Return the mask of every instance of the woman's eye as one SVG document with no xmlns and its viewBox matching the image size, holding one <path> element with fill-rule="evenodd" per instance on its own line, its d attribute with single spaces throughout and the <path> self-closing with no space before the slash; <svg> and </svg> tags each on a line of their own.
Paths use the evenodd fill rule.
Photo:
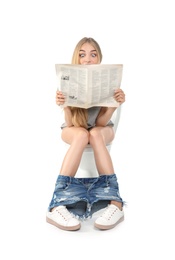
<svg viewBox="0 0 175 260">
<path fill-rule="evenodd" d="M 92 55 L 92 57 L 96 57 L 97 56 L 94 52 Z"/>
<path fill-rule="evenodd" d="M 85 54 L 79 54 L 80 59 L 81 58 L 85 57 Z"/>
</svg>

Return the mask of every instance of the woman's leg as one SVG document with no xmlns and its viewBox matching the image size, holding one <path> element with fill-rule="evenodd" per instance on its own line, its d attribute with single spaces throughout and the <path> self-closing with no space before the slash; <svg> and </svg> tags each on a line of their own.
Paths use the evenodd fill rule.
<svg viewBox="0 0 175 260">
<path fill-rule="evenodd" d="M 91 130 L 90 131 L 89 141 L 93 149 L 94 153 L 95 160 L 98 172 L 100 173 L 98 174 L 113 174 L 114 172 L 113 164 L 111 158 L 111 157 L 106 146 L 106 144 L 110 143 L 114 138 L 114 131 L 112 127 L 106 126 L 108 127 L 95 127 Z"/>
<path fill-rule="evenodd" d="M 76 173 L 79 166 L 81 160 L 82 154 L 85 148 L 89 141 L 89 133 L 86 129 L 79 127 L 67 127 L 62 130 L 62 140 L 67 143 L 71 145 L 70 146 L 63 160 L 60 172 L 60 175 L 64 175 L 74 177 Z"/>
<path fill-rule="evenodd" d="M 66 230 L 78 230 L 81 226 L 80 221 L 76 219 L 76 217 L 71 214 L 65 205 L 65 201 L 69 205 L 74 203 L 74 194 L 77 198 L 79 197 L 83 198 L 84 191 L 83 187 L 73 178 L 78 168 L 84 148 L 88 144 L 89 140 L 89 133 L 86 129 L 78 127 L 67 127 L 62 130 L 62 138 L 65 143 L 71 144 L 64 158 L 58 178 L 56 183 L 54 192 L 49 207 L 46 218 L 47 222 L 60 228 Z M 64 188 L 69 184 L 69 189 Z M 72 177 L 71 183 L 69 182 Z M 75 194 L 75 189 L 77 191 Z"/>
<path fill-rule="evenodd" d="M 114 131 L 112 127 L 107 126 L 105 127 L 97 127 L 93 128 L 90 132 L 89 140 L 94 152 L 94 156 L 97 168 L 98 171 L 100 175 L 109 175 L 114 173 L 114 169 L 111 157 L 109 152 L 106 146 L 106 144 L 110 143 L 114 138 Z M 115 201 L 111 201 L 111 204 L 113 204 L 117 206 L 121 211 L 122 208 L 122 203 L 120 202 Z"/>
</svg>

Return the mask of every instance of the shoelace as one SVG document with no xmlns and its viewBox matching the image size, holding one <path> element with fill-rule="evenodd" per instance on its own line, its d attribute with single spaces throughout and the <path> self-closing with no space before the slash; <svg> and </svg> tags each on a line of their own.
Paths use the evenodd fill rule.
<svg viewBox="0 0 175 260">
<path fill-rule="evenodd" d="M 66 207 L 61 207 L 63 208 L 58 208 L 56 209 L 57 213 L 59 213 L 66 221 L 72 218 L 73 218 L 72 214 L 68 211 Z"/>
</svg>

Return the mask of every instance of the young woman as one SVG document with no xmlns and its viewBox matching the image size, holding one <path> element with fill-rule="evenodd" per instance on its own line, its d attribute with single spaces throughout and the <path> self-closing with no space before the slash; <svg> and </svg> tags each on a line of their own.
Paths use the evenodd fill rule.
<svg viewBox="0 0 175 260">
<path fill-rule="evenodd" d="M 55 186 L 52 198 L 48 208 L 46 219 L 47 222 L 65 230 L 78 230 L 81 226 L 81 219 L 85 219 L 91 216 L 95 212 L 100 209 L 105 208 L 103 214 L 97 218 L 94 224 L 96 228 L 103 229 L 111 229 L 124 218 L 123 207 L 124 203 L 119 193 L 119 188 L 111 157 L 105 145 L 109 143 L 114 139 L 114 132 L 112 120 L 110 120 L 116 108 L 108 107 L 93 107 L 86 109 L 66 106 L 68 107 L 64 107 L 65 122 L 62 126 L 62 140 L 70 145 L 70 146 L 64 158 Z M 102 54 L 99 44 L 92 38 L 85 37 L 79 41 L 75 48 L 72 59 L 72 64 L 100 64 L 102 60 Z M 93 150 L 97 169 L 100 177 L 88 178 L 76 178 L 75 175 L 79 166 L 83 152 L 87 144 L 90 144 Z M 121 104 L 125 101 L 125 95 L 122 89 L 117 89 L 114 94 L 114 99 Z M 63 105 L 65 101 L 64 95 L 60 91 L 56 91 L 56 105 Z"/>
</svg>

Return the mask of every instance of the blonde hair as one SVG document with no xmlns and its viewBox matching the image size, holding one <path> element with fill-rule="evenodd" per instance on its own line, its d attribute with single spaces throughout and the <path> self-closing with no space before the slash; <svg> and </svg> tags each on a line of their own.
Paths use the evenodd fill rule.
<svg viewBox="0 0 175 260">
<path fill-rule="evenodd" d="M 88 43 L 92 45 L 97 52 L 98 62 L 99 63 L 101 63 L 102 59 L 102 54 L 101 49 L 98 43 L 92 38 L 85 37 L 81 39 L 77 44 L 74 50 L 72 58 L 72 64 L 79 64 L 79 52 L 83 44 Z"/>
<path fill-rule="evenodd" d="M 84 37 L 78 42 L 74 50 L 72 58 L 72 64 L 80 64 L 79 61 L 79 52 L 83 44 L 87 43 L 91 44 L 94 48 L 96 50 L 98 59 L 98 63 L 101 63 L 102 59 L 102 54 L 101 49 L 98 43 L 92 38 Z M 73 125 L 77 127 L 81 126 L 82 127 L 87 128 L 87 120 L 88 118 L 87 109 L 74 107 L 71 107 L 72 117 L 72 121 Z"/>
</svg>

